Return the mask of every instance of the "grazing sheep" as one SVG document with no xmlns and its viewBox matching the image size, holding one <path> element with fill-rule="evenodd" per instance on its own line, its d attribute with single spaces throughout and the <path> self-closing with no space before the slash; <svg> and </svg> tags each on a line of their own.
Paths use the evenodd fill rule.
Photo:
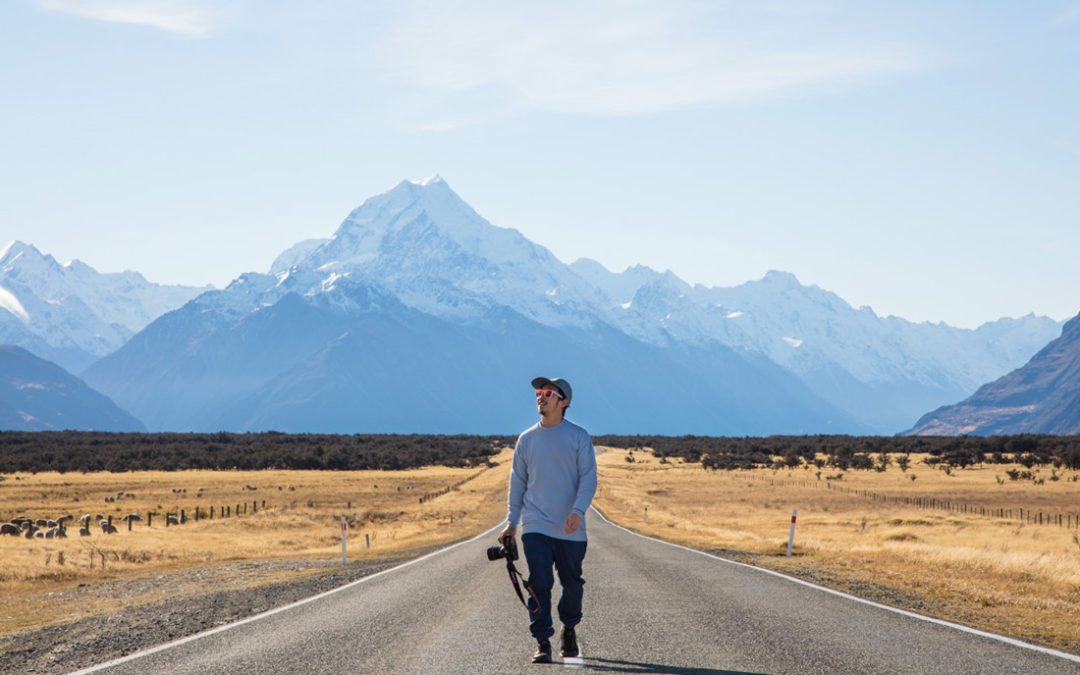
<svg viewBox="0 0 1080 675">
<path fill-rule="evenodd" d="M 39 528 L 35 525 L 31 523 L 26 529 L 25 538 L 30 539 L 34 538 L 37 533 L 39 532 Z"/>
<path fill-rule="evenodd" d="M 115 501 L 115 497 L 105 497 L 104 501 L 107 503 L 114 503 Z"/>
<path fill-rule="evenodd" d="M 168 525 L 180 525 L 180 519 L 176 515 L 172 514 L 167 514 L 166 519 Z"/>
<path fill-rule="evenodd" d="M 80 536 L 91 536 L 91 532 L 89 526 L 87 525 L 82 526 L 79 531 Z"/>
<path fill-rule="evenodd" d="M 34 533 L 33 538 L 37 538 L 41 539 L 45 538 L 45 533 L 41 530 L 35 530 Z"/>
<path fill-rule="evenodd" d="M 118 529 L 107 521 L 103 521 L 101 525 L 102 530 L 104 534 L 113 534 L 118 533 Z"/>
<path fill-rule="evenodd" d="M 141 516 L 137 513 L 131 513 L 122 517 L 121 520 L 132 522 L 130 521 L 138 522 L 142 522 L 143 520 Z"/>
<path fill-rule="evenodd" d="M 44 538 L 49 539 L 57 538 L 58 534 L 58 528 L 54 527 L 44 531 Z"/>
<path fill-rule="evenodd" d="M 126 492 L 125 497 L 131 499 L 135 499 L 136 497 L 137 496 L 133 493 L 127 493 Z"/>
<path fill-rule="evenodd" d="M 49 519 L 46 522 L 46 527 L 51 528 L 53 528 L 58 527 L 59 523 L 55 520 Z"/>
<path fill-rule="evenodd" d="M 34 521 L 34 524 L 39 527 L 47 527 L 49 521 L 46 519 L 38 519 Z"/>
<path fill-rule="evenodd" d="M 14 523 L 8 523 L 3 523 L 0 527 L 0 536 L 5 535 L 19 536 L 23 532 L 20 526 Z"/>
</svg>

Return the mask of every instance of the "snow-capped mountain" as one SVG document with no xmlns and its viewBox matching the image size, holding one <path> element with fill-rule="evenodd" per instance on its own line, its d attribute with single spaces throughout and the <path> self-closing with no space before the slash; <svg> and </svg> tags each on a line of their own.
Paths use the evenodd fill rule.
<svg viewBox="0 0 1080 675">
<path fill-rule="evenodd" d="M 129 338 L 162 314 L 182 305 L 210 287 L 166 286 L 149 282 L 136 271 L 102 274 L 78 260 L 63 265 L 31 245 L 15 240 L 0 251 L 0 343 L 19 345 L 72 371 L 78 371 L 124 344 Z"/>
<path fill-rule="evenodd" d="M 674 274 L 638 266 L 616 275 L 590 259 L 566 265 L 515 230 L 491 225 L 436 176 L 420 182 L 406 181 L 355 208 L 329 239 L 303 241 L 281 254 L 267 274 L 247 273 L 221 291 L 208 292 L 152 323 L 120 350 L 87 370 L 87 379 L 156 429 L 214 429 L 514 431 L 502 423 L 518 407 L 508 373 L 526 382 L 532 373 L 554 369 L 594 387 L 579 409 L 595 431 L 691 433 L 894 432 L 907 427 L 925 411 L 970 394 L 978 385 L 1017 366 L 1057 334 L 1060 324 L 1040 316 L 1000 320 L 973 331 L 876 315 L 868 308 L 855 309 L 835 295 L 780 271 L 730 289 L 688 285 Z M 643 399 L 629 394 L 644 384 L 662 395 Z M 468 392 L 467 402 L 447 401 L 448 392 Z"/>
<path fill-rule="evenodd" d="M 638 265 L 619 275 L 608 271 L 594 261 L 578 261 L 572 266 L 611 297 L 611 320 L 629 333 L 658 344 L 672 340 L 702 345 L 712 339 L 728 346 L 759 352 L 798 375 L 810 388 L 830 402 L 884 433 L 903 428 L 925 411 L 966 396 L 983 383 L 1017 367 L 1058 334 L 1061 324 L 1049 318 L 1030 315 L 1017 319 L 1002 319 L 971 330 L 927 322 L 916 323 L 895 317 L 879 317 L 868 307 L 855 309 L 837 295 L 814 286 L 802 286 L 792 274 L 771 270 L 763 279 L 728 288 L 689 285 L 669 271 L 662 274 Z"/>
</svg>

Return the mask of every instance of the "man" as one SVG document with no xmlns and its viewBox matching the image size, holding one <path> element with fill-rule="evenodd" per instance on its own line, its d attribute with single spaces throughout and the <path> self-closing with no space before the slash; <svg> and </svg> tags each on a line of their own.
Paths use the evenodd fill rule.
<svg viewBox="0 0 1080 675">
<path fill-rule="evenodd" d="M 583 428 L 563 418 L 572 398 L 572 388 L 564 378 L 539 378 L 532 380 L 540 421 L 519 436 L 515 449 L 510 478 L 507 527 L 499 537 L 504 544 L 515 537 L 519 520 L 522 528 L 522 547 L 529 569 L 530 585 L 536 597 L 529 599 L 530 631 L 538 644 L 533 663 L 550 663 L 552 650 L 550 640 L 554 633 L 551 612 L 552 566 L 556 568 L 563 590 L 558 605 L 558 614 L 562 623 L 561 652 L 564 657 L 577 656 L 579 652 L 575 628 L 581 619 L 583 587 L 582 564 L 587 544 L 585 515 L 597 487 L 596 459 L 591 439 Z"/>
</svg>

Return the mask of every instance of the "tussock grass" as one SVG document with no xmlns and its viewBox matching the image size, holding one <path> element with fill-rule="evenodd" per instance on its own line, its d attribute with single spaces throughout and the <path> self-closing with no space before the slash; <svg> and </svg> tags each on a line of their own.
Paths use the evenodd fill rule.
<svg viewBox="0 0 1080 675">
<path fill-rule="evenodd" d="M 916 609 L 986 629 L 1015 635 L 1080 652 L 1080 530 L 979 515 L 904 506 L 827 488 L 814 469 L 707 471 L 699 464 L 665 463 L 639 451 L 629 463 L 626 450 L 612 449 L 598 456 L 601 490 L 595 504 L 608 517 L 634 530 L 700 549 L 739 552 L 752 563 L 814 579 L 850 590 L 863 581 L 898 590 L 897 597 L 919 597 Z M 915 455 L 906 473 L 893 465 L 885 471 L 849 471 L 833 484 L 893 497 L 923 497 L 987 508 L 1064 513 L 1080 514 L 1080 482 L 1073 480 L 1074 472 L 1058 472 L 1059 480 L 1009 481 L 1005 471 L 1018 467 L 996 464 L 946 472 L 928 467 Z M 794 557 L 785 557 L 792 509 L 798 509 Z"/>
<path fill-rule="evenodd" d="M 110 609 L 100 601 L 94 607 L 57 607 L 47 601 L 50 593 L 90 583 L 236 561 L 293 558 L 341 560 L 341 517 L 346 516 L 349 560 L 377 559 L 406 551 L 444 544 L 477 534 L 504 517 L 510 448 L 492 458 L 496 467 L 451 468 L 438 466 L 399 471 L 213 471 L 9 474 L 0 485 L 0 521 L 20 515 L 55 519 L 66 514 L 112 516 L 119 533 L 107 535 L 95 524 L 89 537 L 79 537 L 79 523 L 69 524 L 67 539 L 30 539 L 0 536 L 0 594 L 5 598 L 0 614 L 0 633 Z M 182 508 L 188 517 L 187 524 L 165 527 L 165 513 L 178 514 Z M 421 504 L 420 497 L 460 483 L 459 487 Z M 134 523 L 131 530 L 120 518 L 129 513 L 139 513 L 145 521 Z M 223 507 L 231 507 L 232 517 L 222 517 Z M 149 511 L 156 512 L 149 527 L 145 520 Z M 207 517 L 211 505 L 216 509 L 213 521 Z"/>
</svg>

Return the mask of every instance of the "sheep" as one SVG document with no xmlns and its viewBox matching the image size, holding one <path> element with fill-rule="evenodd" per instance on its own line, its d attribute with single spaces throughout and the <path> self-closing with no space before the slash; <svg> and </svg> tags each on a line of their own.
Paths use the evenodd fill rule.
<svg viewBox="0 0 1080 675">
<path fill-rule="evenodd" d="M 0 536 L 5 535 L 19 536 L 23 532 L 20 526 L 14 523 L 9 522 L 0 525 Z"/>
<path fill-rule="evenodd" d="M 85 527 L 87 527 L 90 521 L 94 518 L 92 514 L 85 514 L 79 518 L 78 521 L 80 523 Z"/>
<path fill-rule="evenodd" d="M 80 528 L 79 532 L 80 536 L 91 536 L 91 531 L 88 524 Z"/>
<path fill-rule="evenodd" d="M 101 528 L 104 534 L 113 534 L 118 533 L 118 529 L 107 521 L 103 521 L 101 524 Z"/>
<path fill-rule="evenodd" d="M 39 531 L 39 528 L 35 524 L 31 523 L 26 529 L 25 534 L 25 538 L 30 539 L 34 538 Z"/>
<path fill-rule="evenodd" d="M 167 525 L 180 525 L 180 519 L 176 515 L 172 514 L 166 514 Z"/>
<path fill-rule="evenodd" d="M 32 522 L 38 527 L 47 527 L 49 521 L 46 519 L 38 519 Z"/>
<path fill-rule="evenodd" d="M 46 522 L 46 527 L 49 528 L 55 528 L 59 525 L 58 521 L 50 519 L 49 518 Z"/>
<path fill-rule="evenodd" d="M 57 519 L 58 524 L 65 524 L 74 520 L 74 515 L 68 514 Z"/>
<path fill-rule="evenodd" d="M 141 516 L 137 513 L 131 513 L 122 517 L 121 520 L 130 522 L 134 521 L 135 522 L 142 522 L 143 520 Z"/>
</svg>

